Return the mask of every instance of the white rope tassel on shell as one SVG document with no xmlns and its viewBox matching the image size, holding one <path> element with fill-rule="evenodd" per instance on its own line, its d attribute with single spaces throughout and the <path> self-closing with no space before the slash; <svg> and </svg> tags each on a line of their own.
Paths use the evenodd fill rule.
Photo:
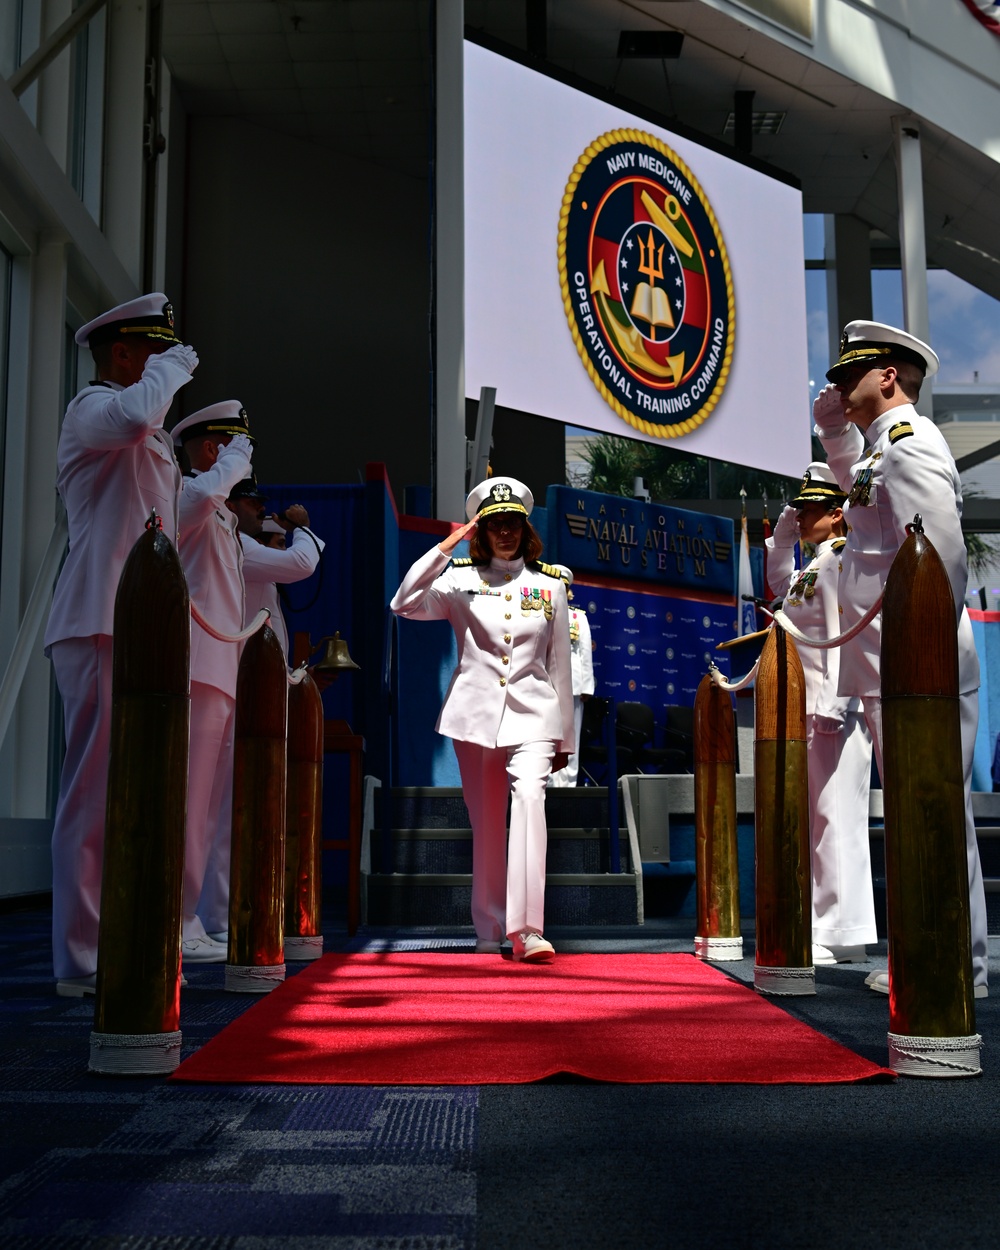
<svg viewBox="0 0 1000 1250">
<path fill-rule="evenodd" d="M 831 638 L 819 639 L 806 635 L 796 627 L 781 608 L 774 612 L 774 619 L 795 641 L 817 649 L 831 649 L 842 645 L 867 627 L 881 610 L 883 597 L 881 592 L 876 601 L 860 620 L 848 630 Z"/>
<path fill-rule="evenodd" d="M 270 617 L 269 611 L 264 608 L 259 609 L 252 623 L 242 631 L 236 634 L 228 634 L 218 630 L 205 619 L 192 600 L 190 607 L 192 618 L 212 637 L 223 642 L 237 643 L 245 641 L 260 629 Z"/>
<path fill-rule="evenodd" d="M 794 625 L 785 612 L 781 609 L 776 610 L 773 615 L 774 623 L 784 629 L 797 643 L 819 649 L 831 649 L 842 645 L 853 638 L 869 625 L 882 609 L 882 594 L 880 594 L 874 604 L 857 623 L 848 630 L 831 638 L 819 639 L 805 634 Z M 709 674 L 716 685 L 727 691 L 736 692 L 744 688 L 754 679 L 759 663 L 759 656 L 751 671 L 744 677 L 735 682 L 727 681 L 713 663 L 709 668 Z"/>
<path fill-rule="evenodd" d="M 749 673 L 743 678 L 733 682 L 727 680 L 713 662 L 709 667 L 709 675 L 714 683 L 725 691 L 736 692 L 744 688 L 754 680 L 760 661 L 759 656 Z"/>
</svg>

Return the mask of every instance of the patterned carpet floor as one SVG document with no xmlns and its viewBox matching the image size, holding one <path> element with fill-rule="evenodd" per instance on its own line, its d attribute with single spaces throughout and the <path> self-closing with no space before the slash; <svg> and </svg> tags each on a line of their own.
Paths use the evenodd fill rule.
<svg viewBox="0 0 1000 1250">
<path fill-rule="evenodd" d="M 4 1250 L 552 1250 L 726 1245 L 726 1250 L 812 1246 L 845 1249 L 995 1246 L 1000 1165 L 1000 1082 L 993 1048 L 1000 997 L 977 1003 L 977 1025 L 985 1040 L 983 1077 L 974 1080 L 815 1087 L 612 1086 L 564 1076 L 521 1087 L 188 1086 L 159 1078 L 101 1077 L 86 1073 L 93 1003 L 54 995 L 48 943 L 49 915 L 39 908 L 0 913 L 0 1247 Z M 819 970 L 817 997 L 787 1005 L 787 1010 L 876 1063 L 885 1063 L 886 1001 L 862 986 L 867 967 Z M 221 964 L 189 970 L 181 1007 L 185 1055 L 189 1055 L 255 1000 L 223 991 Z M 690 950 L 690 938 L 650 926 L 625 936 L 553 935 L 561 950 Z M 450 933 L 363 933 L 350 943 L 335 923 L 325 938 L 328 951 L 471 946 L 471 938 Z M 748 959 L 733 968 L 739 979 L 752 978 L 752 943 Z"/>
</svg>

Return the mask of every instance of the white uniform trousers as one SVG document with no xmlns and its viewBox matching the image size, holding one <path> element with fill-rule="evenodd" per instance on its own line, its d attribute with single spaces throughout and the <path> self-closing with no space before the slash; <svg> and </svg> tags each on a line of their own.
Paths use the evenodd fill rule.
<svg viewBox="0 0 1000 1250">
<path fill-rule="evenodd" d="M 205 930 L 210 934 L 228 931 L 230 875 L 234 738 L 231 733 L 224 742 L 219 762 L 219 769 L 225 786 L 219 806 L 217 824 L 210 851 L 197 912 Z"/>
<path fill-rule="evenodd" d="M 973 977 L 975 986 L 988 986 L 988 932 L 985 893 L 972 807 L 971 788 L 974 750 L 979 718 L 978 691 L 964 693 L 959 697 L 966 815 L 966 844 L 969 882 Z M 863 697 L 864 710 L 872 736 L 879 776 L 884 778 L 883 768 L 881 700 L 877 697 Z"/>
<path fill-rule="evenodd" d="M 227 783 L 225 763 L 228 759 L 231 768 L 236 699 L 216 688 L 199 682 L 191 682 L 191 720 L 183 897 L 183 941 L 205 935 L 205 928 L 197 913 L 212 843 L 219 824 L 219 815 L 227 789 L 231 790 L 231 778 Z"/>
<path fill-rule="evenodd" d="M 489 748 L 456 739 L 454 743 L 473 834 L 472 918 L 477 938 L 495 942 L 525 931 L 543 933 L 546 850 L 545 791 L 556 746 L 552 740 L 540 740 L 509 747 Z M 506 827 L 507 792 L 511 797 L 509 836 Z"/>
<path fill-rule="evenodd" d="M 53 965 L 56 978 L 81 977 L 96 973 L 112 702 L 112 638 L 106 634 L 61 640 L 51 645 L 50 652 L 63 705 L 66 747 L 52 837 L 53 897 Z"/>
<path fill-rule="evenodd" d="M 574 740 L 577 748 L 569 757 L 566 767 L 551 774 L 551 785 L 557 787 L 569 787 L 577 785 L 579 766 L 579 748 L 581 736 L 584 702 L 582 696 L 574 696 L 573 702 L 574 708 Z"/>
<path fill-rule="evenodd" d="M 824 733 L 816 731 L 814 715 L 807 713 L 806 726 L 812 872 L 812 941 L 825 946 L 848 946 L 878 942 L 870 858 L 869 827 L 869 790 L 872 749 L 862 713 L 847 713 L 840 732 Z"/>
</svg>

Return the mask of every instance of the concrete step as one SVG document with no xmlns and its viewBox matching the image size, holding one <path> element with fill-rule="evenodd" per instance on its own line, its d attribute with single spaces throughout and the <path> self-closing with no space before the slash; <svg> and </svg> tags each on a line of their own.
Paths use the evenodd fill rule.
<svg viewBox="0 0 1000 1250">
<path fill-rule="evenodd" d="M 393 831 L 390 873 L 419 874 L 437 874 L 472 873 L 472 835 L 470 829 L 398 829 Z M 555 828 L 550 826 L 548 830 L 547 870 L 554 873 L 606 873 L 610 871 L 610 837 L 607 829 Z M 620 845 L 620 859 L 622 871 L 633 872 L 629 846 L 626 838 Z"/>
<path fill-rule="evenodd" d="M 471 874 L 364 874 L 362 881 L 362 904 L 365 923 L 373 926 L 470 925 Z M 632 925 L 640 923 L 641 878 L 633 874 L 549 873 L 546 878 L 545 914 L 546 924 L 582 926 Z"/>
<path fill-rule="evenodd" d="M 371 872 L 363 861 L 362 880 L 362 916 L 370 925 L 469 924 L 471 895 L 472 844 L 466 808 L 459 788 L 397 788 L 390 797 L 392 824 L 388 863 L 382 864 L 381 814 L 376 810 L 370 845 Z M 612 875 L 606 788 L 579 787 L 570 789 L 550 789 L 545 797 L 548 826 L 546 921 L 553 924 L 602 926 L 640 923 L 642 915 L 642 876 L 637 874 L 626 830 L 622 830 L 619 847 L 621 871 Z"/>
</svg>

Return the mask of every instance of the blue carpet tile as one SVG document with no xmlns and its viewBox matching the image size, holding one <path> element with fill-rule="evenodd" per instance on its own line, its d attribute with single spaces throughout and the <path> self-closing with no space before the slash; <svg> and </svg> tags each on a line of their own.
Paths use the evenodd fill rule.
<svg viewBox="0 0 1000 1250">
<path fill-rule="evenodd" d="M 0 915 L 0 1141 L 0 1245 L 6 1250 L 64 1247 L 99 1250 L 264 1250 L 270 1247 L 345 1250 L 465 1250 L 473 1245 L 476 1209 L 473 1162 L 478 1095 L 476 1088 L 173 1085 L 162 1078 L 102 1077 L 86 1072 L 94 1000 L 56 997 L 48 950 L 48 916 L 43 912 Z M 190 986 L 182 991 L 183 1056 L 189 1054 L 257 1000 L 255 996 L 225 993 L 221 964 L 186 970 Z"/>
</svg>

